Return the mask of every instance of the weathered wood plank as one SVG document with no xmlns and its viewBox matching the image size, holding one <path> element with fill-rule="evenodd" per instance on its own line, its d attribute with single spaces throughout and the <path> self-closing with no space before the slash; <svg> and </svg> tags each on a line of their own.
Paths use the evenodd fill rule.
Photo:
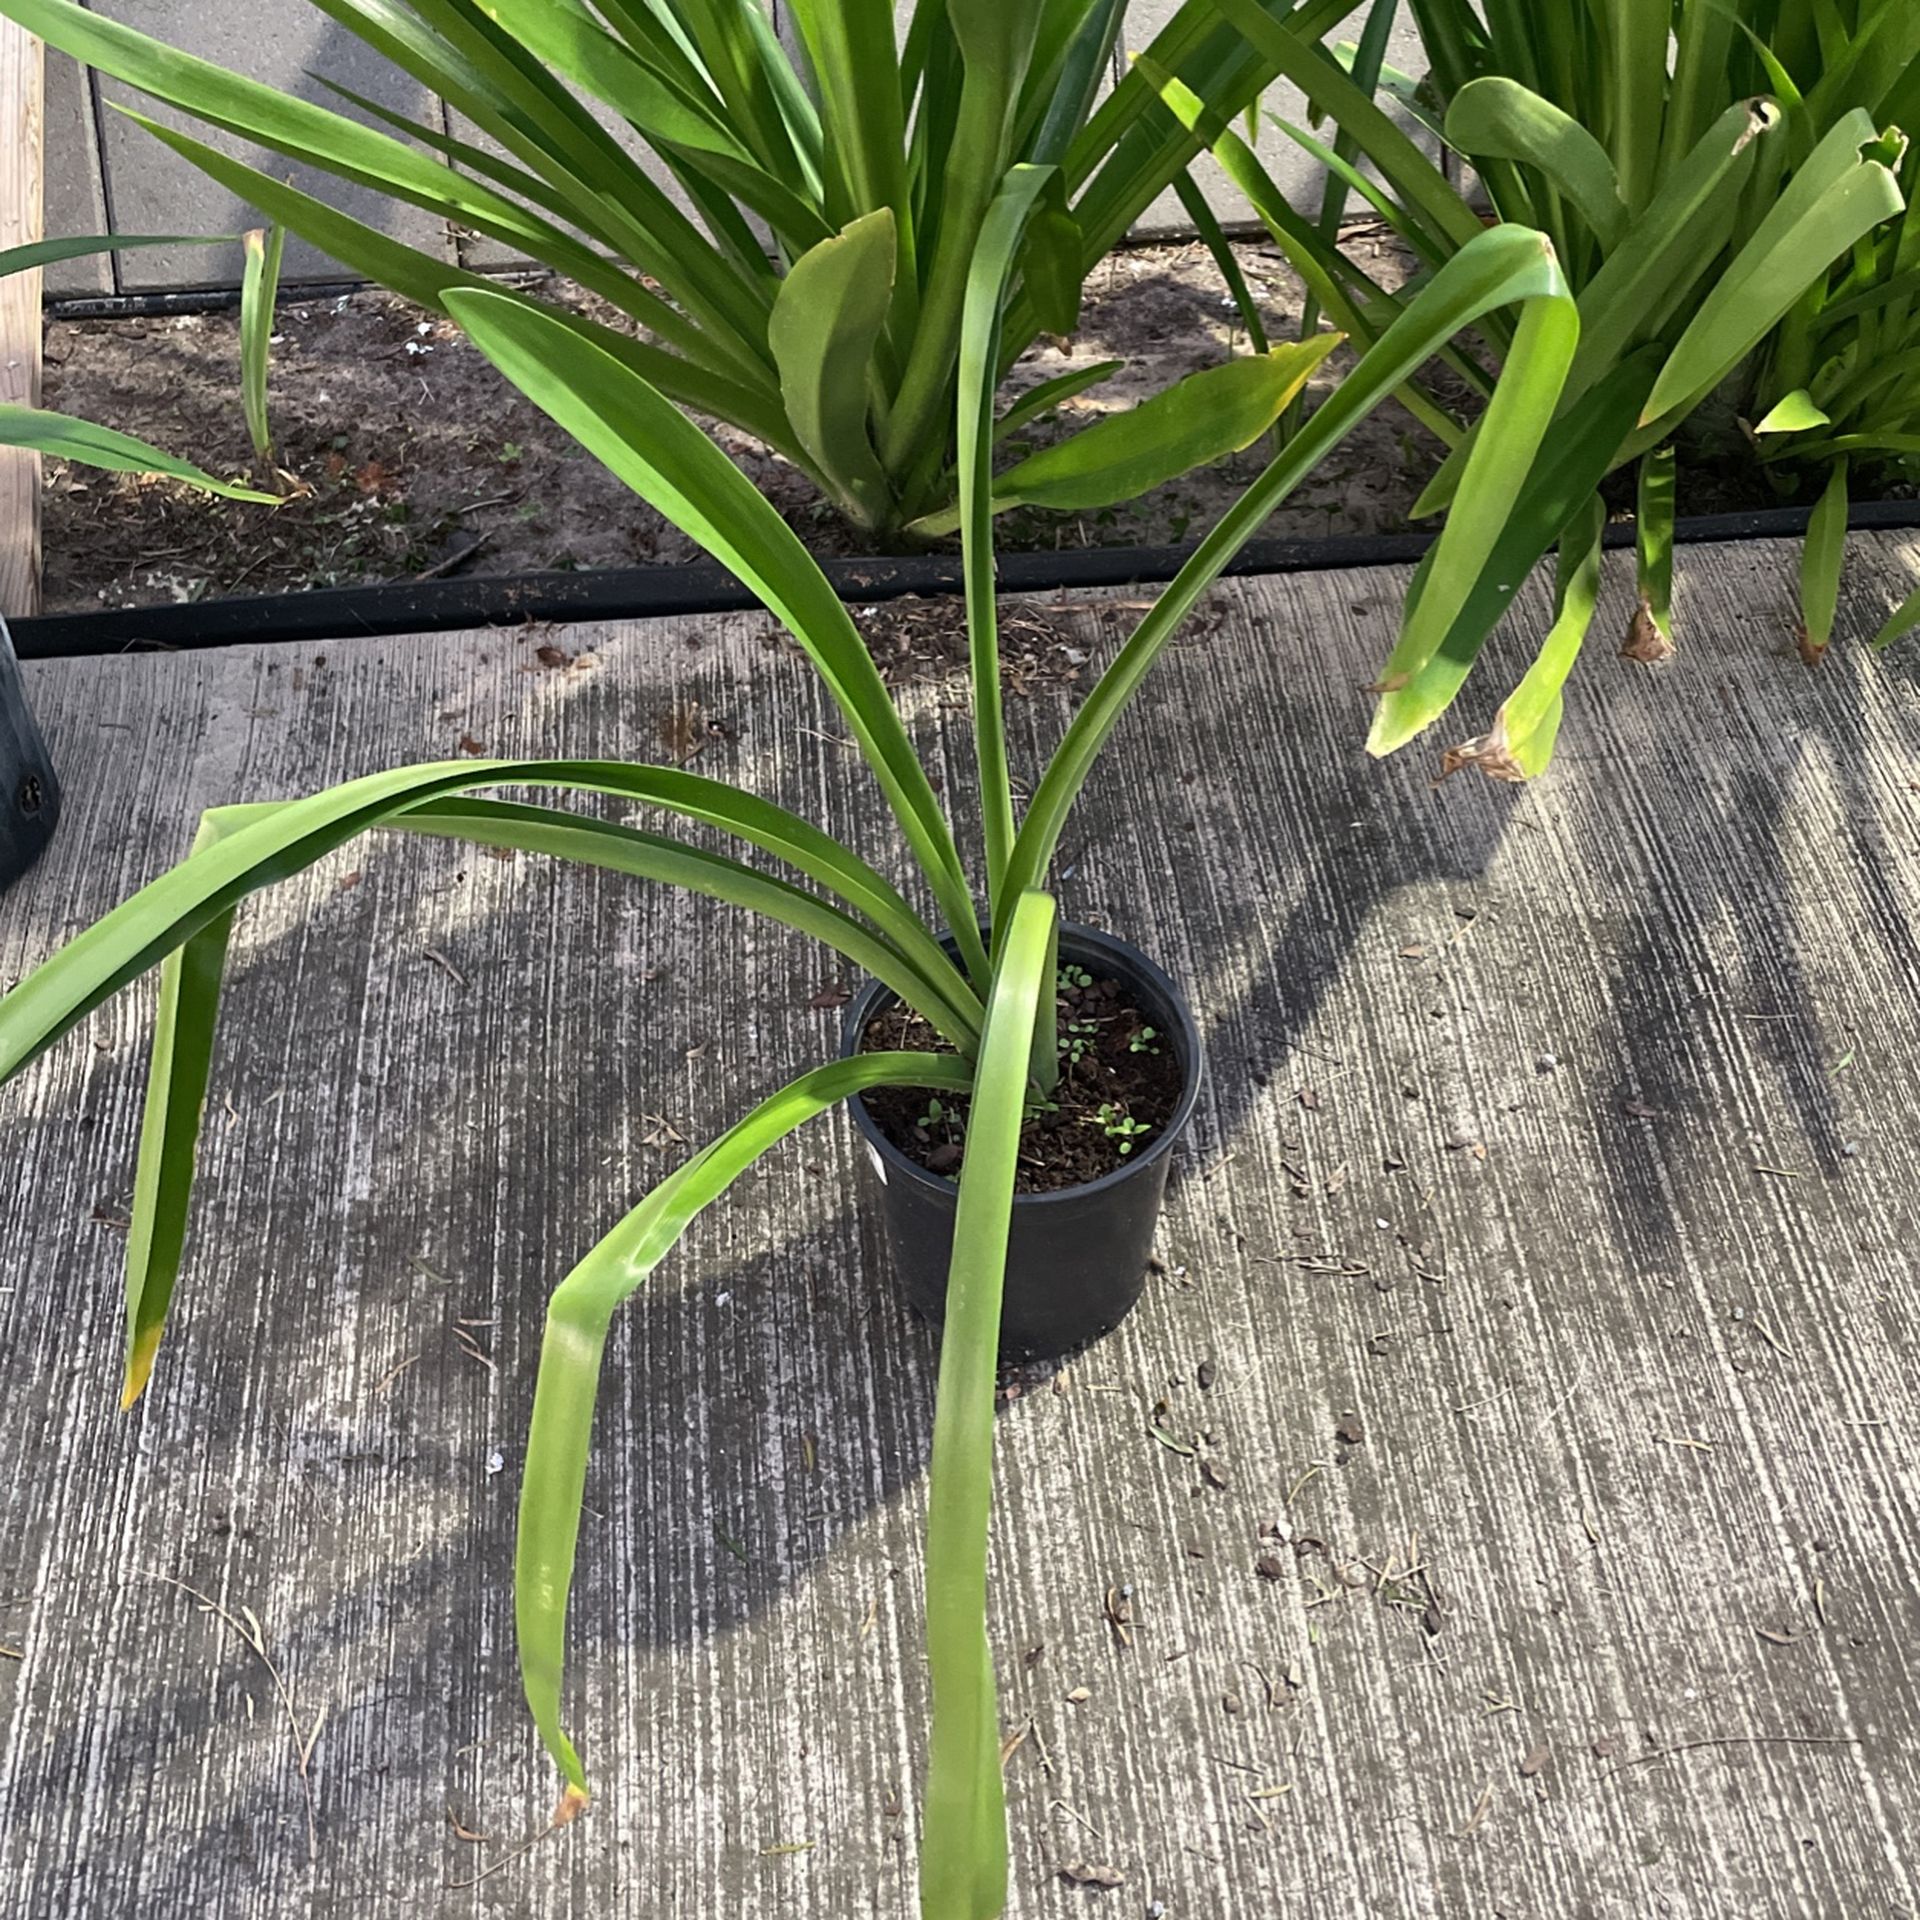
<svg viewBox="0 0 1920 1920">
<path fill-rule="evenodd" d="M 0 21 L 0 252 L 37 241 L 43 235 L 44 59 L 42 44 L 12 21 Z M 23 616 L 37 613 L 40 605 L 41 466 L 38 455 L 19 448 L 0 447 L 0 614 Z M 0 405 L 38 406 L 42 368 L 41 271 L 0 276 Z"/>
<path fill-rule="evenodd" d="M 1366 763 L 1356 745 L 1404 576 L 1386 571 L 1237 583 L 1128 725 L 1063 854 L 1067 910 L 1133 929 L 1192 986 L 1213 1074 L 1162 1239 L 1167 1267 L 1126 1329 L 1003 1414 L 993 1631 L 1006 1691 L 1018 1914 L 1343 1914 L 1896 1914 L 1916 1908 L 1916 1245 L 1920 690 L 1911 660 L 1844 649 L 1812 676 L 1787 651 L 1792 550 L 1752 544 L 1681 554 L 1685 652 L 1656 677 L 1595 650 L 1553 779 L 1528 791 L 1430 782 L 1430 762 Z M 508 1587 L 514 1498 L 544 1291 L 670 1158 L 656 1116 L 696 1141 L 832 1042 L 833 1017 L 806 1002 L 839 969 L 798 940 L 648 889 L 384 842 L 343 853 L 248 911 L 239 943 L 189 1273 L 148 1404 L 115 1416 L 117 1262 L 147 1002 L 130 995 L 0 1096 L 0 1404 L 9 1441 L 0 1657 L 0 1881 L 21 1913 L 76 1915 L 908 1915 L 921 1712 L 917 1546 L 934 1352 L 889 1296 L 874 1234 L 850 1214 L 848 1132 L 825 1125 L 771 1159 L 615 1329 L 576 1602 L 575 1717 L 602 1799 L 576 1826 L 474 1888 L 454 1890 L 540 1822 L 552 1788 L 516 1696 Z M 456 749 L 657 755 L 663 716 L 689 698 L 729 724 L 700 759 L 887 851 L 891 842 L 803 667 L 745 616 L 671 627 L 467 636 L 35 667 L 31 685 L 70 791 L 60 845 L 0 906 L 0 980 L 185 848 L 192 810 Z M 318 1859 L 266 1675 L 159 1572 L 255 1611 L 305 1713 L 329 1708 L 314 1754 Z M 1920 572 L 1920 541 L 1858 541 L 1853 618 Z M 1027 765 L 1062 717 L 1050 696 L 1013 704 L 1014 751 Z M 1225 1487 L 1147 1434 L 1156 1401 L 1171 1432 L 1210 1451 Z M 1105 1896 L 1056 1877 L 1086 1859 L 1129 1876 Z M 1137 1625 L 1122 1649 L 1102 1606 L 1124 1584 Z M 543 671 L 532 649 L 557 640 L 598 666 Z M 1504 641 L 1469 731 L 1522 655 Z"/>
</svg>

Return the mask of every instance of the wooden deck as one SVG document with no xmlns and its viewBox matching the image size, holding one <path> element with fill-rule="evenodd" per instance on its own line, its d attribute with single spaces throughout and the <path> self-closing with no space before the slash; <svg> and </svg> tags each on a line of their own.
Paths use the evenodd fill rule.
<svg viewBox="0 0 1920 1920">
<path fill-rule="evenodd" d="M 1920 647 L 1874 659 L 1847 642 L 1813 675 L 1789 651 L 1790 548 L 1682 550 L 1683 655 L 1655 674 L 1593 650 L 1549 781 L 1516 791 L 1357 751 L 1403 578 L 1386 570 L 1236 584 L 1128 724 L 1063 853 L 1065 907 L 1133 931 L 1191 987 L 1213 1068 L 1143 1307 L 1121 1332 L 1002 1415 L 993 1623 L 1007 1730 L 1018 1916 L 1893 1916 L 1919 1913 L 1920 1163 Z M 850 1211 L 851 1132 L 836 1119 L 773 1156 L 614 1330 L 575 1599 L 573 1719 L 600 1795 L 581 1821 L 511 1860 L 554 1796 L 517 1691 L 509 1584 L 514 1507 L 544 1293 L 674 1156 L 833 1044 L 838 963 L 779 930 L 614 878 L 382 839 L 335 856 L 243 916 L 188 1270 L 147 1402 L 117 1415 L 118 1275 L 149 999 L 125 995 L 0 1097 L 0 1503 L 0 1913 L 76 1920 L 721 1915 L 799 1920 L 911 1914 L 922 1707 L 918 1559 L 934 1346 L 891 1297 L 875 1232 Z M 804 667 L 759 617 L 77 662 L 27 669 L 68 796 L 56 852 L 0 903 L 0 981 L 185 851 L 195 811 L 461 749 L 659 757 L 679 749 L 887 852 L 869 790 Z M 1843 634 L 1920 575 L 1920 539 L 1857 539 Z M 1056 733 L 1062 696 L 1041 686 L 1011 706 L 1016 756 Z M 1473 683 L 1468 732 L 1522 657 L 1512 645 Z M 1087 599 L 1058 614 L 1082 649 L 1112 631 Z M 312 1739 L 305 1794 L 272 1664 Z M 970 778 L 956 726 L 946 783 Z"/>
</svg>

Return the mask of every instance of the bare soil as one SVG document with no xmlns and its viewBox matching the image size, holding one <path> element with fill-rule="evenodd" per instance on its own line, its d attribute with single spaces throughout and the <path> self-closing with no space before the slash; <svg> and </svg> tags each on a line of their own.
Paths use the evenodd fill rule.
<svg viewBox="0 0 1920 1920">
<path fill-rule="evenodd" d="M 595 463 L 495 373 L 455 328 L 381 291 L 282 304 L 270 388 L 276 464 L 297 490 L 280 508 L 262 510 L 209 499 L 178 484 L 48 463 L 44 592 L 49 612 L 146 605 L 463 572 L 482 574 L 683 564 L 700 557 L 687 539 Z M 237 316 L 216 313 L 49 322 L 45 404 L 131 432 L 223 474 L 244 474 L 253 464 L 239 402 Z M 1246 347 L 1243 330 L 1206 250 L 1189 244 L 1117 253 L 1090 280 L 1081 328 L 1071 343 L 1037 347 L 1009 376 L 1009 395 L 1074 366 L 1119 357 L 1126 368 L 1024 436 L 1039 446 Z M 1366 422 L 1273 518 L 1271 534 L 1309 538 L 1398 527 L 1438 456 L 1436 442 L 1391 407 Z M 1001 517 L 997 537 L 1008 550 L 1173 543 L 1203 531 L 1261 467 L 1259 447 L 1116 508 L 1079 516 L 1023 509 Z M 863 547 L 800 474 L 745 435 L 720 426 L 714 435 L 818 554 L 854 554 Z M 1299 318 L 1299 287 L 1275 250 L 1246 245 L 1242 265 L 1276 338 Z M 1321 391 L 1338 379 L 1338 356 L 1316 379 Z"/>
<path fill-rule="evenodd" d="M 1161 1132 L 1178 1106 L 1183 1082 L 1170 1039 L 1148 1024 L 1121 982 L 1075 969 L 1062 974 L 1055 1006 L 1062 1072 L 1050 1103 L 1030 1115 L 1022 1132 L 1016 1179 L 1017 1193 L 1056 1191 L 1092 1182 L 1122 1167 Z M 929 1171 L 957 1180 L 965 1159 L 969 1097 L 961 1093 L 930 1097 L 924 1089 L 882 1088 L 859 1097 L 892 1144 Z M 861 1051 L 952 1052 L 925 1017 L 896 1003 L 873 1017 L 863 1034 Z"/>
<path fill-rule="evenodd" d="M 272 510 L 212 500 L 176 483 L 47 464 L 44 587 L 48 611 L 82 611 L 445 575 L 682 565 L 701 558 L 693 544 L 587 456 L 496 373 L 454 328 L 384 291 L 282 304 L 270 388 L 279 482 L 293 496 Z M 253 465 L 239 400 L 237 315 L 228 312 L 101 320 L 52 317 L 47 330 L 46 404 L 138 435 L 223 474 L 242 475 Z M 1040 344 L 1009 375 L 1008 397 L 1077 365 L 1121 358 L 1123 370 L 1026 431 L 1023 443 L 1038 447 L 1162 390 L 1181 376 L 1245 350 L 1245 333 L 1207 250 L 1193 243 L 1116 252 L 1089 280 L 1081 325 L 1071 342 Z M 1270 519 L 1270 537 L 1313 538 L 1400 530 L 1441 453 L 1437 441 L 1392 404 L 1364 421 Z M 1259 445 L 1121 506 L 1081 515 L 1022 508 L 1000 517 L 996 537 L 1006 551 L 1177 543 L 1203 532 L 1261 469 Z M 869 550 L 789 464 L 735 429 L 714 427 L 715 437 L 817 554 L 846 556 Z M 1682 462 L 1687 513 L 1776 504 L 1782 499 L 1752 467 L 1731 420 L 1702 423 L 1709 444 Z M 1246 241 L 1238 256 L 1272 338 L 1293 337 L 1302 289 L 1276 249 Z M 1349 230 L 1344 242 L 1385 286 L 1399 283 L 1405 268 L 1384 234 Z M 1351 364 L 1343 351 L 1320 368 L 1310 392 L 1324 395 Z M 589 297 L 551 286 L 543 290 L 611 318 Z"/>
</svg>

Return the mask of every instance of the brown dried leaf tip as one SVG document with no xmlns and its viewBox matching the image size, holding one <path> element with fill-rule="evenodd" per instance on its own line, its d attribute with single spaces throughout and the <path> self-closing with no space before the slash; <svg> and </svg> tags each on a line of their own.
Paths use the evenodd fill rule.
<svg viewBox="0 0 1920 1920">
<path fill-rule="evenodd" d="M 1827 642 L 1816 643 L 1812 640 L 1804 623 L 1795 621 L 1796 649 L 1803 664 L 1809 668 L 1817 668 L 1827 655 Z"/>
<path fill-rule="evenodd" d="M 568 1784 L 551 1817 L 551 1827 L 560 1828 L 570 1825 L 589 1804 L 590 1797 L 586 1790 L 574 1784 Z"/>
<path fill-rule="evenodd" d="M 1622 658 L 1645 664 L 1657 664 L 1671 657 L 1675 651 L 1673 643 L 1661 631 L 1654 617 L 1649 599 L 1642 594 L 1619 653 Z"/>
<path fill-rule="evenodd" d="M 1530 777 L 1510 749 L 1503 708 L 1487 733 L 1447 750 L 1442 757 L 1441 779 L 1445 780 L 1461 770 L 1470 767 L 1495 780 L 1521 784 Z"/>
</svg>

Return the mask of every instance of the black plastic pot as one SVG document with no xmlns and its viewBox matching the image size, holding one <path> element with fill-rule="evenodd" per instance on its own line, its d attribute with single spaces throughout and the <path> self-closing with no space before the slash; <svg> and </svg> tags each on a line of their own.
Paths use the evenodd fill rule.
<svg viewBox="0 0 1920 1920">
<path fill-rule="evenodd" d="M 59 809 L 59 791 L 54 772 L 30 713 L 5 621 L 0 619 L 0 892 L 38 858 L 52 836 Z"/>
<path fill-rule="evenodd" d="M 1188 1128 L 1204 1072 L 1200 1034 L 1185 999 L 1165 972 L 1132 945 L 1103 932 L 1062 924 L 1060 957 L 1124 984 L 1145 1018 L 1171 1045 L 1183 1077 L 1179 1102 L 1166 1125 L 1118 1169 L 1094 1182 L 1053 1192 L 1015 1196 L 1003 1300 L 1000 1352 L 1004 1360 L 1052 1359 L 1111 1332 L 1134 1306 L 1142 1290 L 1173 1149 Z M 896 1278 L 914 1309 L 937 1324 L 942 1321 L 957 1199 L 957 1181 L 928 1172 L 887 1140 L 858 1097 L 850 1105 L 865 1148 L 864 1185 L 882 1218 Z M 840 1053 L 853 1056 L 871 1019 L 895 998 L 889 990 L 872 981 L 851 1001 L 846 1014 Z"/>
</svg>

